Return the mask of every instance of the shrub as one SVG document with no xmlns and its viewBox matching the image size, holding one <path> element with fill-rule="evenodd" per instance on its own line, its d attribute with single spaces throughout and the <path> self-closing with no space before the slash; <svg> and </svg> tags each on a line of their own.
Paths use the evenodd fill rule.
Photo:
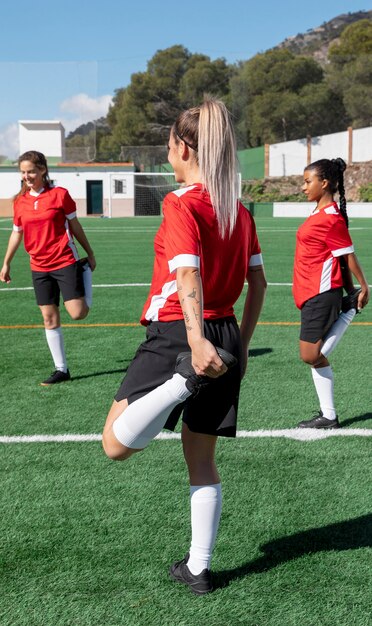
<svg viewBox="0 0 372 626">
<path fill-rule="evenodd" d="M 267 190 L 263 181 L 257 181 L 256 183 L 244 182 L 242 184 L 242 200 L 250 202 L 274 202 L 297 201 L 299 202 L 304 201 L 304 197 L 301 192 L 291 193 L 282 193 L 281 190 L 276 187 Z"/>
<path fill-rule="evenodd" d="M 361 201 L 364 202 L 372 202 L 372 182 L 368 184 L 360 187 L 359 192 L 359 196 Z"/>
</svg>

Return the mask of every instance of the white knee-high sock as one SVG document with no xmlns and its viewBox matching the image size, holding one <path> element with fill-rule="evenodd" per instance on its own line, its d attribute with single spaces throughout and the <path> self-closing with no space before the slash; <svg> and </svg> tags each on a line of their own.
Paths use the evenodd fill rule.
<svg viewBox="0 0 372 626">
<path fill-rule="evenodd" d="M 320 368 L 311 368 L 314 383 L 320 404 L 320 408 L 324 417 L 330 420 L 334 420 L 336 417 L 336 413 L 334 405 L 334 398 L 333 394 L 334 382 L 333 372 L 331 366 Z"/>
<path fill-rule="evenodd" d="M 221 483 L 211 485 L 190 487 L 191 507 L 191 516 L 192 536 L 189 559 L 187 565 L 193 575 L 197 575 L 205 569 L 210 569 L 210 563 L 219 525 L 222 507 L 222 494 Z"/>
<path fill-rule="evenodd" d="M 321 353 L 326 357 L 330 355 L 336 347 L 356 314 L 356 310 L 353 308 L 345 313 L 342 312 L 332 326 L 325 337 L 323 345 L 321 349 Z"/>
<path fill-rule="evenodd" d="M 113 432 L 118 441 L 129 448 L 141 449 L 147 446 L 150 442 L 162 429 L 173 408 L 188 398 L 191 394 L 186 385 L 186 379 L 176 372 L 172 378 L 144 396 L 130 404 L 113 423 Z"/>
<path fill-rule="evenodd" d="M 53 360 L 56 369 L 67 373 L 67 363 L 65 353 L 63 336 L 61 326 L 53 329 L 45 329 L 46 338 Z"/>
<path fill-rule="evenodd" d="M 83 279 L 85 294 L 85 300 L 88 307 L 91 308 L 92 304 L 92 271 L 88 263 L 86 263 L 83 268 Z"/>
</svg>

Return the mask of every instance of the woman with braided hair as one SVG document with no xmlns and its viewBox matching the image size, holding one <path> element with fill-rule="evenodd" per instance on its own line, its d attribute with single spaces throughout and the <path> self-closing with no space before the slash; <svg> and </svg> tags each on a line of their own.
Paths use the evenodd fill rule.
<svg viewBox="0 0 372 626">
<path fill-rule="evenodd" d="M 315 208 L 298 230 L 294 266 L 293 293 L 296 306 L 301 310 L 300 358 L 311 366 L 313 379 L 320 405 L 319 413 L 309 420 L 301 421 L 297 426 L 301 428 L 336 428 L 340 426 L 334 405 L 333 382 L 333 373 L 328 358 L 342 337 L 357 312 L 367 304 L 369 299 L 369 286 L 354 252 L 354 248 L 348 229 L 348 222 L 343 175 L 346 165 L 342 158 L 332 159 L 322 159 L 307 166 L 304 172 L 304 183 L 302 189 L 310 202 L 316 202 Z M 351 277 L 353 273 L 361 288 L 355 289 Z M 340 198 L 339 207 L 334 199 L 334 195 L 338 191 Z M 343 287 L 349 294 L 343 297 Z"/>
</svg>

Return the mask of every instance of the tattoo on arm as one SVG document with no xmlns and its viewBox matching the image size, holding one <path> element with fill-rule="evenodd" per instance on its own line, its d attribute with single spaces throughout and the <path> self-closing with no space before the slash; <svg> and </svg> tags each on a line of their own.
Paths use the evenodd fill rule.
<svg viewBox="0 0 372 626">
<path fill-rule="evenodd" d="M 200 317 L 200 315 L 197 310 L 193 307 L 193 311 L 194 313 L 195 319 L 199 327 L 200 328 L 201 328 Z"/>
<path fill-rule="evenodd" d="M 195 301 L 198 305 L 199 304 L 200 300 L 197 299 L 197 293 L 195 288 L 192 289 L 194 290 L 190 293 L 189 293 L 187 297 L 195 299 Z"/>
</svg>

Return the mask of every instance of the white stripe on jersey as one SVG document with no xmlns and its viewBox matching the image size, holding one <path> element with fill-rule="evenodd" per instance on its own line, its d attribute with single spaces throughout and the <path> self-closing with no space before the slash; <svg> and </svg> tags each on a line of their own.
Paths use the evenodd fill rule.
<svg viewBox="0 0 372 626">
<path fill-rule="evenodd" d="M 70 220 L 76 217 L 77 213 L 76 215 L 76 211 L 67 215 L 66 216 L 68 220 Z"/>
<path fill-rule="evenodd" d="M 195 267 L 200 269 L 200 257 L 190 254 L 181 254 L 176 256 L 168 262 L 169 269 L 170 273 L 174 272 L 177 268 L 184 267 Z"/>
<path fill-rule="evenodd" d="M 331 278 L 332 272 L 333 258 L 331 257 L 323 263 L 323 266 L 321 276 L 320 284 L 319 293 L 322 293 L 331 289 Z"/>
<path fill-rule="evenodd" d="M 22 226 L 16 226 L 14 223 L 13 225 L 13 231 L 18 232 L 22 232 L 23 230 Z"/>
<path fill-rule="evenodd" d="M 186 187 L 182 187 L 171 192 L 172 193 L 179 197 L 190 190 L 194 189 L 197 185 L 193 185 Z"/>
<path fill-rule="evenodd" d="M 158 321 L 159 317 L 159 311 L 164 305 L 168 297 L 173 294 L 177 292 L 177 285 L 176 280 L 174 280 L 164 284 L 162 288 L 161 294 L 156 294 L 152 297 L 150 305 L 145 314 L 145 319 L 149 321 Z"/>
<path fill-rule="evenodd" d="M 351 246 L 344 248 L 332 251 L 331 251 L 333 256 L 336 257 L 337 257 L 341 256 L 345 254 L 349 254 L 354 252 L 354 246 Z"/>
<path fill-rule="evenodd" d="M 249 267 L 257 266 L 259 265 L 263 265 L 263 258 L 261 253 L 250 256 Z"/>
<path fill-rule="evenodd" d="M 66 218 L 65 223 L 65 228 L 68 239 L 68 245 L 70 248 L 76 261 L 80 259 L 79 258 L 78 252 L 73 239 L 70 232 L 68 224 L 68 220 Z"/>
</svg>

